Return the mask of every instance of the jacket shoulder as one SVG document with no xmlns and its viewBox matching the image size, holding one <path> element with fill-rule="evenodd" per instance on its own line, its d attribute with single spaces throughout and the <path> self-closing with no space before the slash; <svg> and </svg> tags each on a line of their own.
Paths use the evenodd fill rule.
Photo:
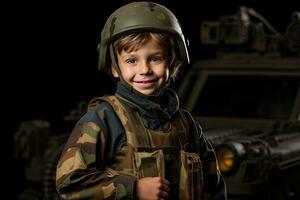
<svg viewBox="0 0 300 200">
<path fill-rule="evenodd" d="M 102 102 L 108 102 L 108 104 L 111 100 L 112 99 L 117 98 L 113 95 L 108 95 L 110 96 L 103 96 L 95 97 L 90 100 L 88 104 L 87 109 L 88 112 L 94 109 Z"/>
</svg>

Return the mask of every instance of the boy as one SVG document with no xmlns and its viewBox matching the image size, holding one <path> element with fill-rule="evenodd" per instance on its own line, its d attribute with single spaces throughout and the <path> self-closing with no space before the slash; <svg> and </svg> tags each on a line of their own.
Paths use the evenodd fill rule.
<svg viewBox="0 0 300 200">
<path fill-rule="evenodd" d="M 189 63 L 189 58 L 183 34 L 176 18 L 166 7 L 152 2 L 134 2 L 117 9 L 108 19 L 102 31 L 99 47 L 99 69 L 105 69 L 118 80 L 115 96 L 97 97 L 90 102 L 88 111 L 79 121 L 75 127 L 67 143 L 57 167 L 56 182 L 57 189 L 62 199 L 185 199 L 226 199 L 225 185 L 219 173 L 215 156 L 213 149 L 205 138 L 198 123 L 194 121 L 189 113 L 179 108 L 179 103 L 176 93 L 168 87 L 171 79 L 175 77 L 180 65 Z"/>
</svg>

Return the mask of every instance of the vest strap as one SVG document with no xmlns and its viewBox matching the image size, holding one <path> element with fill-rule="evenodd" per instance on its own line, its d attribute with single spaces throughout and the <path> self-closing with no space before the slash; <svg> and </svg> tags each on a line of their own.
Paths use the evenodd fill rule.
<svg viewBox="0 0 300 200">
<path fill-rule="evenodd" d="M 149 152 L 152 147 L 155 148 L 147 130 L 143 124 L 143 122 L 140 116 L 138 116 L 138 113 L 129 108 L 122 103 L 123 98 L 119 96 L 109 95 L 111 96 L 94 97 L 90 102 L 88 106 L 88 111 L 94 108 L 102 101 L 108 102 L 116 113 L 124 127 L 126 133 L 127 141 L 130 145 L 131 143 L 134 148 L 141 150 L 142 149 Z M 182 150 L 186 150 L 188 143 L 188 138 L 189 126 L 185 116 L 182 110 L 178 109 L 177 115 L 180 115 L 175 118 L 175 123 L 171 123 L 175 126 L 179 143 Z M 133 132 L 134 131 L 137 133 L 133 134 Z"/>
<path fill-rule="evenodd" d="M 88 107 L 88 110 L 93 108 L 94 107 L 102 101 L 108 102 L 116 113 L 124 127 L 126 134 L 127 143 L 131 144 L 134 148 L 142 147 L 151 146 L 151 144 L 149 136 L 147 131 L 144 131 L 144 127 L 138 116 L 136 112 L 134 112 L 126 106 L 124 106 L 119 97 L 113 95 L 109 96 L 95 97 L 90 103 Z M 135 131 L 138 133 L 133 134 L 133 131 Z"/>
</svg>

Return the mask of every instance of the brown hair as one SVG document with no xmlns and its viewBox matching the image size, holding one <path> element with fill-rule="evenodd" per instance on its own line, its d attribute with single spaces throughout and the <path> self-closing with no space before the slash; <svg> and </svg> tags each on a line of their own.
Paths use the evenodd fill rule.
<svg viewBox="0 0 300 200">
<path fill-rule="evenodd" d="M 163 33 L 149 32 L 144 32 L 140 33 L 134 33 L 120 38 L 114 42 L 114 47 L 115 51 L 119 54 L 124 50 L 124 51 L 129 52 L 135 51 L 137 50 L 152 39 L 153 39 L 166 50 L 167 54 L 167 59 L 170 71 L 171 78 L 175 79 L 176 76 L 178 72 L 179 68 L 182 63 L 178 59 L 178 54 L 176 50 L 178 50 L 178 49 L 174 40 L 170 35 L 170 34 Z"/>
</svg>

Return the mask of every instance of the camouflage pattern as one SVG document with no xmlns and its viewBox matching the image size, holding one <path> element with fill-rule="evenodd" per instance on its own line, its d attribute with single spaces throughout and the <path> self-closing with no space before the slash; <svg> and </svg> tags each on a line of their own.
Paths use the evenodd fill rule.
<svg viewBox="0 0 300 200">
<path fill-rule="evenodd" d="M 134 2 L 126 5 L 118 9 L 110 16 L 105 24 L 103 29 L 101 33 L 101 40 L 99 44 L 99 69 L 103 69 L 106 67 L 112 66 L 108 63 L 109 47 L 113 41 L 125 35 L 135 32 L 156 31 L 169 33 L 174 35 L 178 48 L 179 55 L 178 56 L 183 63 L 189 63 L 189 57 L 186 42 L 179 23 L 176 17 L 170 10 L 163 6 L 159 4 L 151 2 Z"/>
<path fill-rule="evenodd" d="M 190 200 L 196 199 L 200 199 L 202 200 L 204 199 L 202 191 L 203 181 L 202 163 L 198 154 L 182 151 L 180 153 L 180 181 L 179 186 L 180 190 L 179 195 L 179 199 Z"/>
<path fill-rule="evenodd" d="M 70 137 L 59 161 L 57 166 L 56 181 L 57 190 L 62 199 L 133 199 L 133 186 L 135 182 L 135 178 L 131 176 L 121 176 L 112 170 L 107 168 L 100 172 L 96 163 L 97 159 L 96 158 L 97 151 L 103 153 L 99 156 L 104 158 L 105 148 L 105 144 L 107 140 L 106 132 L 101 129 L 95 122 L 87 122 L 85 123 L 78 123 L 74 129 L 72 137 Z M 98 143 L 103 144 L 99 150 L 98 148 Z M 70 192 L 68 186 L 72 185 Z M 86 174 L 82 174 L 85 169 Z"/>
<path fill-rule="evenodd" d="M 183 115 L 179 110 L 174 119 L 163 131 L 155 131 L 146 128 L 139 114 L 128 107 L 125 103 L 121 103 L 121 101 L 127 101 L 119 96 L 120 100 L 115 96 L 94 98 L 89 105 L 89 111 L 102 101 L 108 101 L 118 116 L 125 130 L 127 141 L 119 146 L 115 156 L 115 162 L 104 170 L 108 178 L 118 177 L 121 175 L 135 177 L 135 179 L 158 176 L 164 177 L 170 181 L 171 195 L 170 199 L 196 199 L 193 197 L 200 197 L 202 193 L 203 178 L 201 161 L 198 154 L 185 152 L 184 150 L 188 143 L 188 125 Z M 69 175 L 76 170 L 87 169 L 89 164 L 92 164 L 96 159 L 96 152 L 89 148 L 87 143 L 96 145 L 98 134 L 101 128 L 94 123 L 90 122 L 81 128 L 81 136 L 77 139 L 76 144 L 87 145 L 86 150 L 81 148 L 81 152 L 75 147 L 70 147 L 65 150 L 57 168 L 57 172 L 56 177 L 58 186 L 65 184 L 75 184 L 78 180 L 73 180 Z M 64 199 L 71 199 L 94 198 L 107 199 L 113 197 L 118 199 L 128 195 L 125 186 L 119 185 L 115 185 L 115 183 L 103 184 L 99 183 L 85 189 L 60 195 Z"/>
<path fill-rule="evenodd" d="M 161 131 L 156 131 L 146 128 L 139 114 L 125 106 L 115 96 L 105 97 L 105 100 L 110 102 L 114 109 L 117 113 L 126 131 L 127 142 L 120 150 L 117 156 L 117 160 L 119 161 L 113 168 L 120 173 L 130 173 L 138 178 L 160 176 L 164 177 L 171 182 L 171 187 L 170 199 L 194 199 L 195 196 L 200 197 L 202 194 L 202 188 L 203 184 L 202 177 L 202 163 L 198 154 L 185 152 L 185 148 L 188 144 L 188 125 L 180 109 L 171 122 L 168 127 Z M 120 100 L 126 101 L 127 100 L 119 96 Z M 179 188 L 179 184 L 184 187 Z M 177 173 L 180 171 L 185 173 Z"/>
<path fill-rule="evenodd" d="M 123 85 L 118 81 L 116 92 L 116 97 L 95 98 L 89 105 L 88 111 L 78 122 L 68 140 L 57 167 L 56 182 L 56 188 L 62 199 L 134 199 L 134 185 L 139 178 L 147 176 L 159 176 L 166 177 L 171 183 L 171 199 L 179 199 L 179 192 L 189 194 L 194 190 L 194 197 L 200 198 L 201 185 L 203 181 L 203 193 L 207 193 L 211 196 L 218 196 L 220 200 L 225 199 L 225 186 L 217 168 L 216 159 L 213 149 L 204 137 L 199 124 L 195 122 L 189 113 L 183 110 L 179 109 L 178 98 L 174 90 L 168 89 L 162 95 L 165 101 L 163 107 L 149 99 L 139 96 Z M 189 178 L 185 180 L 180 178 L 179 168 L 181 163 L 186 163 L 186 167 L 182 167 Z M 185 181 L 189 187 L 181 187 L 186 190 L 180 191 L 179 184 Z M 187 153 L 180 156 L 183 149 Z M 196 153 L 198 157 L 192 157 Z"/>
</svg>

